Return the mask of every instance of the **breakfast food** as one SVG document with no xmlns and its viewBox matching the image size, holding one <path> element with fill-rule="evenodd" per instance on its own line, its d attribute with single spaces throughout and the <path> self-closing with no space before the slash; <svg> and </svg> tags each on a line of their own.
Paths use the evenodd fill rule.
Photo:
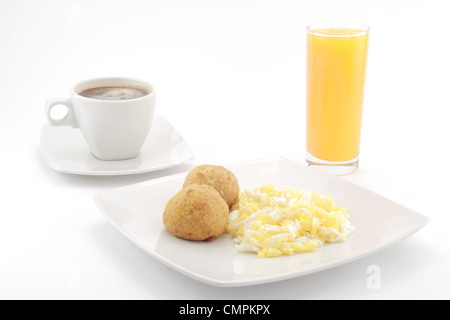
<svg viewBox="0 0 450 320">
<path fill-rule="evenodd" d="M 240 194 L 239 202 L 230 214 L 227 232 L 232 234 L 235 244 L 239 251 L 248 252 L 256 252 L 259 257 L 273 257 L 297 253 L 314 251 L 317 246 L 321 246 L 327 243 L 346 241 L 348 235 L 354 231 L 355 227 L 351 225 L 349 216 L 344 208 L 337 206 L 334 200 L 329 196 L 300 190 L 290 187 L 277 188 L 271 184 L 265 184 L 245 191 Z"/>
<path fill-rule="evenodd" d="M 194 168 L 187 176 L 184 182 L 183 187 L 167 204 L 163 216 L 163 222 L 166 228 L 175 236 L 189 240 L 201 240 L 212 241 L 226 232 L 232 235 L 236 247 L 239 251 L 257 253 L 258 257 L 275 257 L 283 255 L 291 255 L 295 253 L 310 252 L 327 243 L 342 242 L 347 240 L 347 236 L 353 232 L 355 228 L 350 222 L 350 218 L 345 209 L 337 205 L 332 197 L 301 190 L 286 186 L 282 188 L 278 188 L 269 183 L 257 186 L 239 193 L 239 187 L 238 182 L 234 174 L 222 166 L 203 165 Z"/>
<path fill-rule="evenodd" d="M 167 203 L 163 216 L 163 222 L 167 229 L 174 235 L 181 238 L 189 240 L 202 240 L 211 241 L 215 239 L 225 232 L 229 217 L 229 208 L 233 205 L 237 203 L 239 195 L 239 187 L 238 182 L 234 174 L 222 166 L 206 165 L 202 165 L 194 168 L 187 176 L 183 184 L 183 188 Z"/>
<path fill-rule="evenodd" d="M 198 185 L 192 184 L 185 187 L 172 198 L 168 201 L 163 214 L 163 222 L 168 231 L 178 237 L 189 240 L 202 240 L 211 241 L 215 239 L 225 232 L 229 216 L 229 208 L 227 204 L 215 189 L 206 185 Z"/>
<path fill-rule="evenodd" d="M 232 172 L 222 166 L 210 165 L 202 165 L 196 167 L 190 172 L 186 178 L 183 186 L 185 187 L 191 184 L 209 185 L 215 189 L 222 197 L 230 208 L 237 203 L 239 196 L 239 187 L 238 180 Z"/>
</svg>

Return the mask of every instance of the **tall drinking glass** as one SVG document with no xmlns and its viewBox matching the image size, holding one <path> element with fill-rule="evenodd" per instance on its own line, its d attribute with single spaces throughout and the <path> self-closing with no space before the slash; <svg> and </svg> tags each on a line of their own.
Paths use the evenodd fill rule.
<svg viewBox="0 0 450 320">
<path fill-rule="evenodd" d="M 306 161 L 309 165 L 320 166 L 328 172 L 338 175 L 348 174 L 358 169 L 360 140 L 367 56 L 368 49 L 369 27 L 361 25 L 351 26 L 309 25 L 307 29 L 307 149 Z"/>
</svg>

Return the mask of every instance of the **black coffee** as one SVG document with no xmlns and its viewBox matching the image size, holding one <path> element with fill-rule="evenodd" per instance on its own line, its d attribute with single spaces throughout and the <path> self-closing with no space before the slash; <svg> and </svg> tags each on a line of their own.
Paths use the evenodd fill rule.
<svg viewBox="0 0 450 320">
<path fill-rule="evenodd" d="M 148 92 L 144 90 L 133 87 L 107 86 L 109 87 L 101 87 L 91 88 L 83 91 L 79 94 L 85 97 L 102 100 L 127 100 L 142 97 L 148 94 Z"/>
</svg>

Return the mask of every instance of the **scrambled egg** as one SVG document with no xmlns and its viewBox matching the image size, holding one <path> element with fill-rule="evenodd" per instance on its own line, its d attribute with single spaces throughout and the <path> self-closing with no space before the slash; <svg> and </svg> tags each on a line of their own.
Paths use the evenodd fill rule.
<svg viewBox="0 0 450 320">
<path fill-rule="evenodd" d="M 350 219 L 345 209 L 338 206 L 330 196 L 300 190 L 290 187 L 284 187 L 278 190 L 273 184 L 264 184 L 240 193 L 239 201 L 230 214 L 227 232 L 232 234 L 237 249 L 244 252 L 256 252 L 259 257 L 276 257 L 282 255 L 290 255 L 294 253 L 311 252 L 317 247 L 327 243 L 346 241 L 347 236 L 354 231 L 355 227 L 350 224 Z"/>
</svg>

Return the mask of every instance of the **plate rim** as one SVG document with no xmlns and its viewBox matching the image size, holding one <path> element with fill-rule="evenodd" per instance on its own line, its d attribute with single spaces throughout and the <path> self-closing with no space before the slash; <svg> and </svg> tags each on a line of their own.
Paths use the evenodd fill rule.
<svg viewBox="0 0 450 320">
<path fill-rule="evenodd" d="M 309 166 L 308 167 L 326 176 L 336 178 L 375 194 L 380 197 L 406 209 L 421 218 L 420 222 L 403 234 L 389 241 L 386 241 L 375 246 L 369 250 L 338 260 L 326 263 L 310 268 L 302 270 L 294 270 L 286 273 L 251 279 L 221 280 L 194 272 L 186 269 L 181 265 L 173 263 L 153 250 L 146 249 L 140 242 L 135 239 L 118 225 L 104 209 L 100 202 L 102 196 L 112 192 L 117 192 L 142 185 L 154 185 L 169 180 L 176 179 L 187 174 L 189 171 L 178 173 L 123 186 L 109 190 L 101 191 L 93 194 L 93 198 L 100 211 L 119 233 L 130 241 L 141 250 L 167 266 L 189 277 L 210 285 L 221 287 L 239 287 L 266 284 L 295 278 L 323 271 L 362 259 L 366 257 L 377 253 L 392 246 L 416 233 L 426 225 L 431 219 L 427 216 L 401 204 L 365 187 L 359 185 L 353 182 Z M 299 165 L 303 165 L 302 163 L 282 156 L 271 156 L 225 165 L 230 167 L 254 163 L 271 160 L 286 161 Z"/>
</svg>

